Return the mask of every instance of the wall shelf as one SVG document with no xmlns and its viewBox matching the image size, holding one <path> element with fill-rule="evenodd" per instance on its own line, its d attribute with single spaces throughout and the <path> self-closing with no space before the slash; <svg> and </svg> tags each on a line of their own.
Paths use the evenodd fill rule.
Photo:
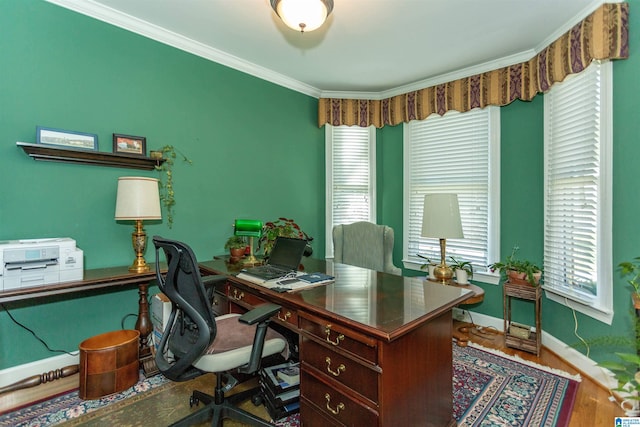
<svg viewBox="0 0 640 427">
<path fill-rule="evenodd" d="M 16 145 L 22 148 L 26 154 L 35 160 L 42 161 L 47 161 L 94 165 L 110 167 L 115 167 L 135 169 L 152 170 L 166 160 L 157 160 L 142 156 L 138 156 L 116 153 L 109 153 L 86 150 L 71 149 L 39 144 L 16 142 Z"/>
</svg>

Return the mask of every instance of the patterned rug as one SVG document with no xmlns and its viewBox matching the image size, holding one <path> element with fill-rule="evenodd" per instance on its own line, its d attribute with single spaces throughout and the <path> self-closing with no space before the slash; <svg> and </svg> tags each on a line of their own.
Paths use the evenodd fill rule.
<svg viewBox="0 0 640 427">
<path fill-rule="evenodd" d="M 517 426 L 533 426 L 564 427 L 568 425 L 579 383 L 579 377 L 511 357 L 497 351 L 476 346 L 460 347 L 453 345 L 453 398 L 454 402 L 453 415 L 460 427 Z M 172 383 L 160 375 L 146 379 L 142 378 L 138 384 L 124 392 L 98 400 L 83 401 L 78 396 L 77 390 L 29 407 L 0 416 L 0 426 L 25 427 L 48 427 L 66 422 L 65 426 L 84 425 L 112 425 L 121 424 L 118 419 L 127 409 L 142 407 L 136 402 L 158 400 L 157 405 L 166 407 L 166 401 L 175 401 L 174 396 L 168 397 L 167 393 L 173 392 L 177 395 L 187 396 L 194 387 L 191 383 Z M 299 427 L 299 416 L 296 414 L 277 422 L 280 427 Z M 130 425 L 137 425 L 130 414 L 125 416 Z M 146 403 L 155 414 L 160 410 L 151 403 Z"/>
</svg>

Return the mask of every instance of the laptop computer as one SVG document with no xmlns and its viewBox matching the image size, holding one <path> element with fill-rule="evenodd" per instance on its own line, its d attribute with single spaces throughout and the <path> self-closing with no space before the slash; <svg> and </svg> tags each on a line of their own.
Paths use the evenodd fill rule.
<svg viewBox="0 0 640 427">
<path fill-rule="evenodd" d="M 307 243 L 307 240 L 302 239 L 283 237 L 277 237 L 269 257 L 265 265 L 258 266 L 249 268 L 241 272 L 242 277 L 248 275 L 264 281 L 278 279 L 297 271 Z"/>
</svg>

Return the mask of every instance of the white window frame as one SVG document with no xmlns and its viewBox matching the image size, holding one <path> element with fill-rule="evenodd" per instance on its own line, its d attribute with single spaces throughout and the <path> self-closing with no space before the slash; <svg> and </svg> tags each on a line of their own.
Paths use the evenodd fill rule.
<svg viewBox="0 0 640 427">
<path fill-rule="evenodd" d="M 452 111 L 442 116 L 433 115 L 422 121 L 405 123 L 403 133 L 404 159 L 403 230 L 403 263 L 405 268 L 421 271 L 420 266 L 426 262 L 418 257 L 414 253 L 410 253 L 410 242 L 417 238 L 427 240 L 419 236 L 411 236 L 410 224 L 412 219 L 421 221 L 423 205 L 415 202 L 412 213 L 411 201 L 413 193 L 421 191 L 412 189 L 412 173 L 411 158 L 412 130 L 416 124 L 428 126 L 430 120 L 447 120 L 454 115 L 460 118 L 468 117 L 470 125 L 480 116 L 485 118 L 484 126 L 488 126 L 488 163 L 487 168 L 488 202 L 486 207 L 487 211 L 488 223 L 486 240 L 487 244 L 487 261 L 485 265 L 474 265 L 474 279 L 486 283 L 497 285 L 500 279 L 499 275 L 488 271 L 487 266 L 492 260 L 499 259 L 500 249 L 500 108 L 491 106 L 481 110 L 475 109 L 465 113 Z M 464 230 L 465 218 L 463 202 L 460 201 L 463 226 Z M 450 150 L 445 141 L 442 147 L 444 151 Z M 464 239 L 456 240 L 457 245 L 464 245 Z M 452 158 L 451 167 L 455 169 L 455 163 Z M 468 220 L 472 218 L 469 212 Z M 451 256 L 448 250 L 446 256 Z M 457 153 L 453 153 L 454 158 Z M 418 198 L 422 197 L 421 193 Z"/>
<path fill-rule="evenodd" d="M 596 283 L 596 298 L 581 290 L 577 283 L 566 283 L 571 277 L 580 277 L 569 269 L 565 275 L 559 267 L 556 276 L 565 277 L 567 281 L 551 279 L 551 274 L 545 276 L 543 287 L 548 298 L 610 325 L 613 317 L 612 208 L 613 133 L 612 87 L 613 71 L 611 61 L 594 61 L 586 70 L 579 74 L 569 76 L 564 82 L 555 84 L 544 97 L 544 126 L 545 168 L 544 172 L 545 210 L 545 270 L 553 271 L 552 266 L 564 265 L 561 259 L 572 258 L 570 251 L 565 256 L 558 244 L 553 247 L 547 236 L 553 218 L 549 209 L 549 192 L 552 187 L 549 183 L 549 149 L 553 136 L 552 103 L 556 101 L 562 106 L 567 104 L 567 113 L 574 115 L 578 109 L 574 107 L 577 96 L 588 91 L 591 100 L 600 100 L 591 104 L 595 122 L 589 125 L 594 131 L 593 138 L 585 140 L 592 143 L 593 149 L 599 151 L 599 163 L 595 175 L 598 188 L 597 193 L 595 244 L 595 269 L 594 276 Z M 572 92 L 564 92 L 563 98 L 558 99 L 560 95 L 559 90 L 573 88 Z M 599 84 L 596 80 L 598 69 L 600 73 Z M 562 218 L 558 218 L 556 225 L 560 225 Z M 566 232 L 571 232 L 571 228 L 565 227 Z"/>
<path fill-rule="evenodd" d="M 325 127 L 325 150 L 326 180 L 325 184 L 326 192 L 326 198 L 325 227 L 326 233 L 325 238 L 326 258 L 333 258 L 333 248 L 332 231 L 334 226 L 343 223 L 335 221 L 334 202 L 335 190 L 334 179 L 335 175 L 334 166 L 336 162 L 334 150 L 334 140 L 342 136 L 347 132 L 362 132 L 369 147 L 359 147 L 362 149 L 367 148 L 368 152 L 367 159 L 360 166 L 368 168 L 368 215 L 364 216 L 356 216 L 346 223 L 358 221 L 368 221 L 376 224 L 376 129 L 373 125 L 366 128 L 351 126 L 334 126 L 326 124 Z"/>
</svg>

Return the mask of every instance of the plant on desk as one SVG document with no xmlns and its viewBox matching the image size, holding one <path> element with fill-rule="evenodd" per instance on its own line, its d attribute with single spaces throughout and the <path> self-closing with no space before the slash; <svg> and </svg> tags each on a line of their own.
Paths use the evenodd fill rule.
<svg viewBox="0 0 640 427">
<path fill-rule="evenodd" d="M 263 227 L 262 234 L 260 238 L 258 248 L 263 250 L 265 257 L 267 257 L 271 251 L 277 237 L 288 237 L 308 240 L 307 241 L 307 245 L 304 252 L 304 256 L 309 256 L 314 252 L 310 244 L 313 238 L 303 231 L 297 223 L 292 219 L 281 217 L 274 221 L 266 222 Z"/>
<path fill-rule="evenodd" d="M 224 248 L 230 250 L 230 262 L 235 263 L 244 257 L 246 250 L 248 245 L 244 237 L 234 235 L 229 237 L 225 244 Z"/>
<path fill-rule="evenodd" d="M 505 261 L 496 262 L 488 266 L 491 272 L 499 271 L 503 275 L 507 277 L 510 283 L 519 284 L 527 284 L 533 286 L 538 286 L 542 276 L 542 268 L 530 261 L 516 258 L 516 253 L 519 249 L 519 246 L 514 246 L 510 255 L 506 257 Z"/>
</svg>

